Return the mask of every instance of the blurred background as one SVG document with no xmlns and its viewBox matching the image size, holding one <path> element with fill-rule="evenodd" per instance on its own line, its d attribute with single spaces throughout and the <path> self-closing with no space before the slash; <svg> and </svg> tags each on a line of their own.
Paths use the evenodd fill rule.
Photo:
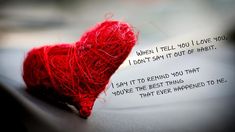
<svg viewBox="0 0 235 132">
<path fill-rule="evenodd" d="M 64 43 L 62 42 L 71 43 L 77 41 L 84 31 L 95 24 L 108 18 L 111 18 L 128 22 L 134 26 L 141 33 L 140 37 L 141 41 L 156 42 L 198 30 L 201 30 L 209 26 L 217 24 L 224 23 L 228 24 L 233 22 L 233 19 L 235 7 L 235 0 L 83 0 L 5 0 L 1 0 L 0 5 L 0 48 L 12 48 L 23 49 L 45 44 Z"/>
</svg>

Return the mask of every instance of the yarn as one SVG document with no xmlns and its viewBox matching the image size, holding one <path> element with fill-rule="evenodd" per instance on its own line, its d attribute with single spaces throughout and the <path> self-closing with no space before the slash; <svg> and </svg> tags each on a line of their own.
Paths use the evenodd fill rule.
<svg viewBox="0 0 235 132">
<path fill-rule="evenodd" d="M 74 105 L 79 111 L 80 117 L 86 118 L 90 116 L 95 100 L 101 92 L 105 90 L 110 78 L 127 57 L 135 44 L 137 39 L 132 27 L 126 23 L 112 20 L 105 20 L 105 21 L 97 25 L 82 35 L 79 41 L 73 44 L 62 44 L 35 48 L 28 52 L 23 64 L 23 78 L 27 86 L 27 90 L 51 98 L 55 101 L 65 102 Z"/>
</svg>

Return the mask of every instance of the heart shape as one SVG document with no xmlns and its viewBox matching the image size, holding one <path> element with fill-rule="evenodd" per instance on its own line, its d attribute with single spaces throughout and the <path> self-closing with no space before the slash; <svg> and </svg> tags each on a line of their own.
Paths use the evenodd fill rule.
<svg viewBox="0 0 235 132">
<path fill-rule="evenodd" d="M 136 36 L 131 26 L 126 23 L 112 20 L 106 20 L 88 31 L 81 37 L 80 41 L 73 44 L 63 44 L 51 46 L 45 46 L 32 49 L 27 55 L 23 64 L 23 78 L 27 86 L 27 90 L 40 95 L 43 97 L 48 97 L 55 101 L 64 102 L 74 105 L 79 111 L 81 117 L 86 118 L 90 116 L 92 108 L 96 99 L 101 92 L 105 90 L 110 78 L 127 57 L 137 40 Z"/>
</svg>

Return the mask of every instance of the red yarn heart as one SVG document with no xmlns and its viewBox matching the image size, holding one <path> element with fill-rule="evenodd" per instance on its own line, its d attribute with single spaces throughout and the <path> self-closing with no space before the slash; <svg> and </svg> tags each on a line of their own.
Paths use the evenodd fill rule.
<svg viewBox="0 0 235 132">
<path fill-rule="evenodd" d="M 29 91 L 35 91 L 42 95 L 53 99 L 57 101 L 62 101 L 74 105 L 79 111 L 81 117 L 87 118 L 91 113 L 92 108 L 96 99 L 101 92 L 105 90 L 105 88 L 108 83 L 110 78 L 127 57 L 136 42 L 136 36 L 131 27 L 126 23 L 115 21 L 104 21 L 84 34 L 79 41 L 74 44 L 65 44 L 50 46 L 46 46 L 32 49 L 28 54 L 23 64 L 23 78 Z"/>
</svg>

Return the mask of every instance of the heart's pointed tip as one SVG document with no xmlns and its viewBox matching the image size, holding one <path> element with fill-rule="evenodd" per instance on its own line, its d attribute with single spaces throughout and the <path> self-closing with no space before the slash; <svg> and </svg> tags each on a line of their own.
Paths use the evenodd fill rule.
<svg viewBox="0 0 235 132">
<path fill-rule="evenodd" d="M 88 116 L 89 118 L 91 114 L 91 110 L 84 110 L 80 109 L 79 112 L 79 116 L 84 119 L 88 119 Z"/>
<path fill-rule="evenodd" d="M 74 102 L 78 105 L 75 105 L 79 111 L 79 116 L 82 118 L 87 119 L 91 114 L 95 100 L 97 99 L 95 98 L 91 97 L 93 98 L 83 98 L 78 100 L 80 101 L 76 101 Z"/>
</svg>

